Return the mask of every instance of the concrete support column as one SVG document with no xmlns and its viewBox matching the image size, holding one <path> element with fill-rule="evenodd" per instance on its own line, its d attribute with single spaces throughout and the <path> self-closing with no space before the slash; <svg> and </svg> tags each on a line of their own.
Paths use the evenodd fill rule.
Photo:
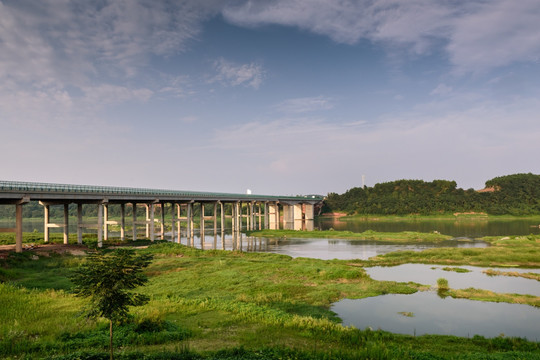
<svg viewBox="0 0 540 360">
<path fill-rule="evenodd" d="M 152 204 L 148 205 L 150 216 L 150 220 L 149 218 L 150 224 L 149 223 L 150 240 L 153 242 L 155 239 L 155 225 L 154 220 L 155 210 L 153 202 Z M 147 226 L 148 228 L 148 223 Z"/>
<path fill-rule="evenodd" d="M 224 204 L 221 202 L 219 202 L 220 206 L 220 229 L 222 233 L 225 231 L 225 219 Z"/>
<path fill-rule="evenodd" d="M 261 204 L 259 201 L 258 206 L 258 230 L 262 230 L 263 229 L 262 224 L 262 217 Z"/>
<path fill-rule="evenodd" d="M 242 231 L 243 223 L 243 206 L 242 202 L 239 202 L 238 205 L 239 205 L 238 208 L 239 209 L 238 214 L 238 227 L 237 231 L 240 232 Z"/>
<path fill-rule="evenodd" d="M 64 225 L 63 242 L 64 244 L 68 244 L 69 238 L 69 221 L 68 204 L 64 204 Z"/>
<path fill-rule="evenodd" d="M 213 205 L 213 212 L 214 230 L 214 235 L 217 235 L 217 214 L 218 202 L 215 202 Z"/>
<path fill-rule="evenodd" d="M 49 232 L 50 213 L 50 209 L 49 205 L 43 205 L 44 207 L 44 242 L 47 243 L 49 242 L 49 237 L 50 231 Z"/>
<path fill-rule="evenodd" d="M 103 207 L 103 236 L 105 241 L 109 240 L 108 239 L 108 227 L 109 223 L 108 208 L 108 204 L 104 204 Z"/>
<path fill-rule="evenodd" d="M 303 228 L 303 205 L 301 204 L 294 204 L 293 207 L 294 230 L 302 230 Z"/>
<path fill-rule="evenodd" d="M 220 206 L 220 237 L 221 241 L 222 249 L 225 250 L 225 211 L 224 213 L 225 208 L 223 203 L 221 202 L 219 202 Z"/>
<path fill-rule="evenodd" d="M 177 208 L 177 238 L 178 236 L 177 241 L 179 243 L 181 243 L 181 223 L 180 219 L 181 215 L 181 204 L 176 204 Z"/>
<path fill-rule="evenodd" d="M 105 206 L 101 203 L 99 204 L 98 205 L 98 226 L 97 230 L 98 242 L 98 247 L 102 247 L 103 245 L 103 206 Z"/>
<path fill-rule="evenodd" d="M 192 204 L 191 202 L 187 204 L 187 237 L 189 241 L 188 241 L 192 246 L 193 242 L 193 202 Z"/>
<path fill-rule="evenodd" d="M 276 230 L 279 229 L 279 205 L 276 203 L 269 203 L 268 206 L 268 229 L 272 230 Z"/>
<path fill-rule="evenodd" d="M 77 242 L 78 244 L 82 244 L 83 223 L 82 210 L 82 205 L 83 204 L 79 203 L 77 205 Z"/>
<path fill-rule="evenodd" d="M 205 214 L 204 216 L 205 211 L 205 207 L 204 203 L 200 203 L 200 234 L 201 248 L 204 248 L 205 232 Z"/>
<path fill-rule="evenodd" d="M 123 203 L 121 204 L 120 205 L 120 211 L 121 215 L 120 224 L 120 239 L 121 241 L 125 241 L 125 204 Z"/>
<path fill-rule="evenodd" d="M 15 248 L 17 253 L 21 253 L 22 251 L 23 236 L 22 227 L 23 215 L 22 211 L 23 209 L 23 205 L 19 203 L 20 204 L 16 204 L 16 219 L 15 236 L 16 244 Z"/>
<path fill-rule="evenodd" d="M 231 229 L 232 233 L 234 233 L 236 228 L 236 218 L 235 213 L 236 215 L 235 203 L 231 203 Z"/>
<path fill-rule="evenodd" d="M 175 205 L 174 203 L 170 203 L 171 207 L 171 241 L 174 242 L 175 240 L 175 221 L 176 223 L 175 216 Z"/>
<path fill-rule="evenodd" d="M 137 240 L 137 205 L 134 201 L 132 204 L 132 240 L 135 241 Z"/>
<path fill-rule="evenodd" d="M 283 228 L 289 230 L 295 229 L 294 228 L 294 210 L 292 205 L 283 204 Z"/>
<path fill-rule="evenodd" d="M 269 206 L 268 202 L 265 202 L 264 205 L 264 229 L 269 229 Z"/>
<path fill-rule="evenodd" d="M 145 227 L 145 235 L 147 239 L 150 238 L 150 223 L 149 225 L 150 217 L 150 206 L 147 204 L 145 204 L 146 214 L 146 219 L 145 217 L 146 222 Z"/>
<path fill-rule="evenodd" d="M 304 205 L 305 217 L 305 226 L 307 231 L 313 231 L 314 229 L 314 216 L 315 206 L 312 204 L 306 204 Z"/>
<path fill-rule="evenodd" d="M 254 211 L 254 206 L 253 202 L 249 202 L 247 205 L 247 230 L 254 230 L 255 226 L 254 225 L 254 218 L 255 220 Z"/>
<path fill-rule="evenodd" d="M 161 209 L 161 222 L 160 226 L 161 236 L 161 240 L 164 240 L 165 238 L 165 203 L 161 203 L 160 205 Z"/>
</svg>

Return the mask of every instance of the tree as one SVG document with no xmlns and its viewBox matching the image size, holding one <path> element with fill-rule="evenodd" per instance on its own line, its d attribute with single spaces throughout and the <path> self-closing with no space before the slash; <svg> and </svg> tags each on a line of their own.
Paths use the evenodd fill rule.
<svg viewBox="0 0 540 360">
<path fill-rule="evenodd" d="M 100 252 L 88 255 L 86 262 L 77 269 L 71 279 L 75 285 L 74 292 L 76 296 L 89 298 L 90 302 L 87 311 L 87 316 L 91 318 L 103 317 L 109 320 L 110 336 L 110 358 L 113 359 L 113 323 L 117 323 L 125 320 L 129 312 L 129 307 L 144 305 L 150 299 L 145 295 L 134 293 L 130 290 L 145 284 L 148 280 L 143 271 L 150 263 L 152 259 L 152 254 L 136 255 L 133 250 L 119 249 L 111 253 L 107 254 Z"/>
</svg>

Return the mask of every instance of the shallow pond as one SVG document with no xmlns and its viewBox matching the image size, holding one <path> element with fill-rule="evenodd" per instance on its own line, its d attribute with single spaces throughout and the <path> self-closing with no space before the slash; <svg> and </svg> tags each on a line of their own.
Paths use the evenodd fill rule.
<svg viewBox="0 0 540 360">
<path fill-rule="evenodd" d="M 488 247 L 487 243 L 480 241 L 449 240 L 439 243 L 383 243 L 370 240 L 313 239 L 299 239 L 289 238 L 285 240 L 278 238 L 250 237 L 243 234 L 239 237 L 234 237 L 230 234 L 226 234 L 223 242 L 220 236 L 206 235 L 202 245 L 199 237 L 195 236 L 192 246 L 197 248 L 212 249 L 237 250 L 259 252 L 269 252 L 287 255 L 294 257 L 306 257 L 326 260 L 335 259 L 341 259 L 345 260 L 356 259 L 366 260 L 371 257 L 399 250 L 421 251 L 427 249 L 439 247 L 457 247 L 461 248 L 482 247 Z M 188 245 L 187 239 L 182 237 L 181 243 Z"/>
<path fill-rule="evenodd" d="M 540 281 L 518 277 L 502 276 L 489 276 L 482 272 L 485 268 L 466 266 L 457 266 L 461 269 L 466 269 L 470 271 L 466 273 L 460 273 L 452 271 L 445 271 L 441 269 L 445 266 L 439 266 L 419 264 L 404 264 L 399 266 L 389 267 L 371 267 L 365 269 L 372 279 L 381 281 L 413 282 L 428 285 L 436 286 L 438 277 L 448 279 L 449 287 L 453 289 L 465 289 L 471 287 L 488 290 L 499 293 L 506 293 L 527 294 L 536 296 L 540 296 Z M 524 273 L 529 272 L 540 273 L 540 269 L 491 268 L 492 269 L 507 272 L 520 272 Z"/>
<path fill-rule="evenodd" d="M 419 292 L 410 295 L 394 294 L 362 299 L 344 299 L 332 305 L 331 309 L 342 319 L 344 325 L 352 325 L 359 329 L 371 328 L 412 335 L 435 334 L 471 337 L 476 334 L 487 337 L 494 337 L 502 335 L 509 337 L 524 337 L 530 340 L 540 341 L 540 309 L 527 305 L 473 301 L 464 299 L 440 298 L 436 292 L 428 292 Z"/>
<path fill-rule="evenodd" d="M 294 239 L 294 238 L 284 240 L 280 239 L 253 238 L 254 241 L 262 241 L 266 246 L 258 250 L 288 255 L 294 257 L 306 257 L 326 260 L 335 259 L 359 259 L 366 260 L 371 257 L 401 250 L 420 251 L 431 248 L 448 247 L 466 248 L 477 247 L 487 247 L 489 244 L 479 241 L 472 241 L 450 240 L 438 243 L 384 243 L 368 240 L 317 239 L 311 238 Z"/>
</svg>

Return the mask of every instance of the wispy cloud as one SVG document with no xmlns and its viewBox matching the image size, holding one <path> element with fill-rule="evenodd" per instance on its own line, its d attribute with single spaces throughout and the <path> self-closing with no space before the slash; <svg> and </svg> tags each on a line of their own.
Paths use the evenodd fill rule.
<svg viewBox="0 0 540 360">
<path fill-rule="evenodd" d="M 441 83 L 434 89 L 429 93 L 432 95 L 446 95 L 452 92 L 453 88 L 443 83 Z"/>
<path fill-rule="evenodd" d="M 276 106 L 276 109 L 281 112 L 288 113 L 304 113 L 332 109 L 334 105 L 331 99 L 327 97 L 321 96 L 315 97 L 309 97 L 289 99 L 282 102 Z"/>
<path fill-rule="evenodd" d="M 220 58 L 214 62 L 214 66 L 217 73 L 209 82 L 219 82 L 228 86 L 240 86 L 251 87 L 255 89 L 259 88 L 263 81 L 265 73 L 261 65 L 256 63 L 238 64 L 228 61 L 223 58 Z"/>
<path fill-rule="evenodd" d="M 278 183 L 284 175 L 293 182 L 302 183 L 302 179 L 308 179 L 315 192 L 317 188 L 323 188 L 329 180 L 319 173 L 323 166 L 326 173 L 341 175 L 332 178 L 332 191 L 343 191 L 358 184 L 361 174 L 367 174 L 370 184 L 402 178 L 447 179 L 457 180 L 459 186 L 479 188 L 484 184 L 477 181 L 508 173 L 532 171 L 530 158 L 522 155 L 536 152 L 540 128 L 536 115 L 540 108 L 540 101 L 534 98 L 520 99 L 504 104 L 481 98 L 475 100 L 464 94 L 462 98 L 450 98 L 421 104 L 411 111 L 398 114 L 389 114 L 375 122 L 366 123 L 361 121 L 350 124 L 338 124 L 325 118 L 282 118 L 226 127 L 215 131 L 210 143 L 216 148 L 223 159 L 233 159 L 240 164 L 258 164 L 257 173 Z"/>
<path fill-rule="evenodd" d="M 391 0 L 347 0 L 339 1 L 317 0 L 272 0 L 263 2 L 247 1 L 225 7 L 223 14 L 228 21 L 244 26 L 257 26 L 267 24 L 277 24 L 298 27 L 319 34 L 327 36 L 340 43 L 354 44 L 364 39 L 388 45 L 390 49 L 402 48 L 420 55 L 440 49 L 445 51 L 458 72 L 477 72 L 517 62 L 536 61 L 540 56 L 540 3 L 536 0 L 498 0 L 449 1 L 411 0 L 407 1 Z"/>
<path fill-rule="evenodd" d="M 161 1 L 108 0 L 100 2 L 76 2 L 67 0 L 16 1 L 0 1 L 0 112 L 3 121 L 15 121 L 21 123 L 94 122 L 98 111 L 106 106 L 134 100 L 144 102 L 161 90 L 179 96 L 183 90 L 176 81 L 153 81 L 152 86 L 158 90 L 151 90 L 139 81 L 148 67 L 151 55 L 168 56 L 184 51 L 192 39 L 199 33 L 202 20 L 212 12 L 206 2 L 191 1 L 172 3 Z"/>
</svg>

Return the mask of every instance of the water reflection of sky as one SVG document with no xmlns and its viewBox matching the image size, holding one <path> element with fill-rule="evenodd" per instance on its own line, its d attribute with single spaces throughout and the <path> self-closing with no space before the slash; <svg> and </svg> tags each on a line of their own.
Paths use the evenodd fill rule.
<svg viewBox="0 0 540 360">
<path fill-rule="evenodd" d="M 434 292 L 419 292 L 411 295 L 393 294 L 356 300 L 344 299 L 333 304 L 331 309 L 342 319 L 345 326 L 352 325 L 361 330 L 370 327 L 375 330 L 380 329 L 392 332 L 412 335 L 435 334 L 471 337 L 476 334 L 488 337 L 494 337 L 502 335 L 509 337 L 525 337 L 530 340 L 536 341 L 540 340 L 540 310 L 531 306 L 526 305 L 475 301 L 463 299 L 441 298 Z M 412 313 L 405 317 L 399 312 Z"/>
<path fill-rule="evenodd" d="M 462 241 L 452 240 L 439 243 L 414 243 L 410 244 L 398 243 L 384 243 L 366 240 L 315 239 L 277 239 L 273 241 L 269 241 L 264 251 L 266 251 L 288 255 L 294 257 L 306 257 L 326 260 L 335 259 L 345 259 L 343 260 L 358 259 L 366 260 L 371 257 L 384 254 L 395 251 L 421 251 L 427 249 L 441 247 L 488 247 L 486 243 L 479 241 L 466 242 Z"/>
<path fill-rule="evenodd" d="M 442 270 L 443 266 L 416 264 L 404 264 L 399 266 L 389 267 L 373 267 L 364 269 L 375 280 L 381 281 L 414 282 L 422 284 L 435 286 L 438 278 L 444 278 L 448 280 L 450 288 L 457 289 L 464 289 L 472 287 L 500 293 L 508 293 L 527 294 L 536 296 L 540 296 L 540 281 L 518 277 L 502 276 L 489 276 L 482 272 L 485 268 L 466 266 L 457 266 L 471 271 L 467 273 L 460 273 Z M 540 269 L 489 268 L 492 269 L 507 272 L 529 272 L 540 273 Z"/>
<path fill-rule="evenodd" d="M 181 238 L 181 243 L 203 249 L 239 250 L 251 252 L 269 252 L 287 255 L 293 257 L 306 257 L 325 260 L 338 259 L 348 260 L 353 259 L 361 259 L 366 260 L 371 257 L 401 250 L 416 251 L 440 247 L 455 247 L 464 248 L 489 246 L 486 242 L 469 240 L 450 240 L 438 243 L 398 243 L 378 242 L 370 240 L 352 240 L 305 238 L 300 239 L 288 238 L 274 238 L 254 237 L 243 235 L 234 237 L 230 234 L 226 234 L 222 240 L 221 235 L 205 235 L 203 244 L 199 236 L 194 237 L 193 244 L 189 243 L 185 237 Z M 166 233 L 166 237 L 170 240 L 171 233 Z"/>
</svg>

